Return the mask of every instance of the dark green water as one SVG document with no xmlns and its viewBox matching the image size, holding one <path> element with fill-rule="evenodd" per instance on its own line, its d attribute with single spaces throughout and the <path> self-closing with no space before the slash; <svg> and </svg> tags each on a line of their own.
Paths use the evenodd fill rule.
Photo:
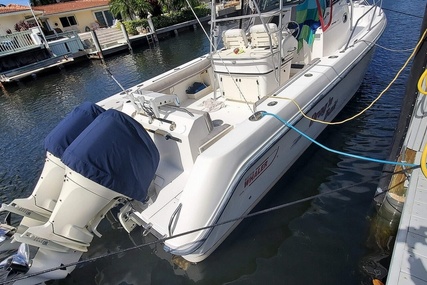
<svg viewBox="0 0 427 285">
<path fill-rule="evenodd" d="M 51 282 L 55 284 L 343 284 L 372 284 L 362 267 L 367 257 L 379 253 L 368 241 L 371 215 L 374 211 L 372 201 L 383 165 L 331 154 L 313 145 L 293 168 L 257 206 L 259 210 L 343 187 L 347 190 L 244 221 L 207 260 L 197 265 L 191 265 L 186 272 L 170 262 L 172 257 L 162 252 L 161 245 L 140 248 L 81 265 L 65 280 Z M 65 68 L 54 74 L 47 74 L 26 80 L 0 91 L 0 194 L 2 202 L 10 202 L 13 198 L 28 196 L 35 185 L 44 162 L 43 138 L 74 107 L 84 101 L 96 102 L 121 90 L 109 76 L 99 61 L 92 61 Z M 342 151 L 382 159 L 387 158 L 409 71 L 408 68 L 377 104 L 363 115 L 344 125 L 328 127 L 318 140 L 329 147 Z M 200 29 L 161 42 L 157 49 L 135 49 L 133 54 L 123 54 L 107 58 L 106 63 L 117 80 L 126 88 L 185 62 L 208 51 L 208 43 Z M 337 119 L 344 119 L 362 110 L 384 89 L 408 57 L 409 52 L 397 53 L 378 48 L 361 88 Z M 414 47 L 420 33 L 421 19 L 387 11 L 388 26 L 379 44 L 388 48 L 400 50 Z M 116 252 L 151 240 L 141 237 L 141 230 L 136 230 L 129 236 L 124 230 L 112 230 L 108 223 L 100 224 L 101 239 L 95 237 L 92 248 L 83 258 L 95 258 L 109 252 Z M 426 1 L 384 1 L 384 7 L 422 17 Z"/>
</svg>

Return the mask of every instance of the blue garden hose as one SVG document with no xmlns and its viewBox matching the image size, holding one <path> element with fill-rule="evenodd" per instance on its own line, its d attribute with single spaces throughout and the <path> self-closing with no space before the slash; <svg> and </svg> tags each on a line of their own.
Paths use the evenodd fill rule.
<svg viewBox="0 0 427 285">
<path fill-rule="evenodd" d="M 274 117 L 277 119 L 285 125 L 298 133 L 305 138 L 326 150 L 333 153 L 359 159 L 384 164 L 388 164 L 411 168 L 421 166 L 419 165 L 410 163 L 400 162 L 390 161 L 378 159 L 371 158 L 353 154 L 348 153 L 335 150 L 328 147 L 318 142 L 301 131 L 295 127 L 285 120 L 278 116 L 278 115 L 263 111 L 261 111 L 262 116 L 269 115 Z"/>
</svg>

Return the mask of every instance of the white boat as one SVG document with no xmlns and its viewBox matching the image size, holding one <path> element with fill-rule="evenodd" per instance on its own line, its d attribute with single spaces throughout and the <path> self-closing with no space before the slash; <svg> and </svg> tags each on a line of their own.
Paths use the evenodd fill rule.
<svg viewBox="0 0 427 285">
<path fill-rule="evenodd" d="M 95 235 L 100 236 L 96 227 L 112 208 L 122 225 L 129 232 L 138 227 L 144 227 L 146 234 L 152 234 L 164 243 L 164 250 L 192 262 L 201 262 L 212 253 L 240 222 L 238 218 L 248 214 L 307 148 L 311 142 L 289 127 L 295 127 L 315 139 L 327 125 L 311 119 L 331 121 L 347 103 L 360 86 L 377 42 L 386 27 L 386 18 L 378 2 L 370 5 L 367 1 L 336 0 L 314 1 L 285 0 L 252 2 L 242 5 L 240 16 L 217 18 L 214 3 L 211 22 L 212 52 L 95 104 L 84 103 L 67 116 L 48 136 L 45 143 L 47 158 L 41 177 L 31 196 L 2 205 L 1 210 L 24 216 L 19 226 L 2 225 L 4 239 L 21 244 L 19 252 L 0 264 L 17 276 L 31 277 L 17 281 L 16 284 L 28 284 L 63 278 L 73 270 L 73 266 L 88 249 Z"/>
</svg>

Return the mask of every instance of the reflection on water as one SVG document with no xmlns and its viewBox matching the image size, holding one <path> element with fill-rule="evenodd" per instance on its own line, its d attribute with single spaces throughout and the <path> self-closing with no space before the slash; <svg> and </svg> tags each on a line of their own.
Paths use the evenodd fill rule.
<svg viewBox="0 0 427 285">
<path fill-rule="evenodd" d="M 373 213 L 372 200 L 382 166 L 377 164 L 331 154 L 313 145 L 286 176 L 282 178 L 255 210 L 263 209 L 344 187 L 349 189 L 243 221 L 216 251 L 205 261 L 196 265 L 190 265 L 186 271 L 171 262 L 172 257 L 164 252 L 161 245 L 149 245 L 80 265 L 67 279 L 49 283 L 56 284 L 311 284 L 372 284 L 361 265 L 374 250 L 366 246 L 369 234 L 369 216 Z M 0 194 L 3 203 L 30 194 L 37 180 L 44 161 L 43 139 L 52 128 L 75 106 L 84 101 L 96 102 L 121 90 L 98 60 L 63 68 L 56 73 L 33 77 L 0 90 Z M 404 75 L 371 110 L 345 125 L 328 127 L 318 140 L 332 149 L 383 159 L 388 155 L 408 72 Z M 135 49 L 133 54 L 122 54 L 107 58 L 106 63 L 115 78 L 126 88 L 206 53 L 210 49 L 202 31 L 182 33 L 179 37 L 161 41 L 158 47 L 150 49 L 144 48 Z M 344 119 L 362 110 L 382 91 L 406 59 L 408 53 L 393 54 L 378 47 L 362 87 L 336 120 Z M 95 238 L 89 252 L 84 255 L 85 259 L 100 257 L 107 253 L 117 252 L 152 241 L 152 236 L 143 237 L 140 228 L 128 235 L 124 230 L 113 230 L 105 220 L 99 227 L 103 239 Z M 396 49 L 406 49 L 414 46 L 419 33 L 420 19 L 387 12 L 389 24 L 379 44 Z M 387 4 L 390 8 L 415 15 L 424 8 L 421 0 L 409 1 L 397 0 Z M 402 29 L 402 22 L 412 29 Z"/>
</svg>

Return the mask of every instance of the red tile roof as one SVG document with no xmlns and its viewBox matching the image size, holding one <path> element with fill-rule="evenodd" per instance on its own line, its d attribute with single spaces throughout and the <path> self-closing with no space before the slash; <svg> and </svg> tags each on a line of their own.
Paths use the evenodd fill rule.
<svg viewBox="0 0 427 285">
<path fill-rule="evenodd" d="M 34 10 L 43 11 L 44 11 L 44 15 L 49 15 L 61 13 L 87 9 L 92 8 L 107 6 L 109 5 L 109 0 L 74 0 L 76 1 L 72 1 L 57 3 L 55 4 L 45 5 L 33 7 Z"/>
<path fill-rule="evenodd" d="M 16 12 L 30 10 L 30 8 L 29 6 L 25 6 L 16 4 L 9 4 L 5 6 L 0 6 L 0 14 L 3 14 Z"/>
</svg>

